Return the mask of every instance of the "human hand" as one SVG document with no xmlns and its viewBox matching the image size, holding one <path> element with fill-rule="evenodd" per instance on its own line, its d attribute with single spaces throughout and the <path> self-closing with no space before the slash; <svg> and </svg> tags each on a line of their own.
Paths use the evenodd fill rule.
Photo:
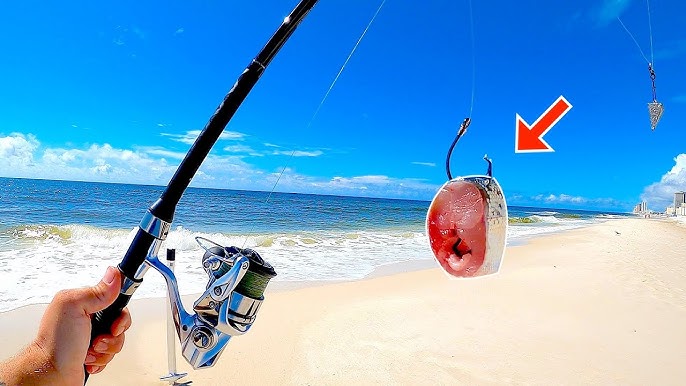
<svg viewBox="0 0 686 386">
<path fill-rule="evenodd" d="M 15 384 L 35 384 L 84 385 L 84 363 L 89 373 L 94 374 L 102 371 L 105 367 L 122 348 L 124 341 L 124 332 L 131 326 L 131 318 L 127 309 L 115 320 L 109 334 L 99 335 L 90 345 L 91 331 L 91 315 L 105 308 L 114 302 L 119 293 L 122 281 L 121 272 L 115 268 L 109 266 L 104 276 L 97 286 L 59 291 L 48 306 L 42 318 L 36 339 L 21 353 L 9 362 L 0 366 L 0 383 L 4 382 L 9 386 Z"/>
</svg>

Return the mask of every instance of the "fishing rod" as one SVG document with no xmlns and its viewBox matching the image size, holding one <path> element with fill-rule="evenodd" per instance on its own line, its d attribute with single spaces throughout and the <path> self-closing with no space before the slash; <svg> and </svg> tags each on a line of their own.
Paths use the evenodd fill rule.
<svg viewBox="0 0 686 386">
<path fill-rule="evenodd" d="M 194 304 L 195 314 L 189 314 L 183 309 L 174 273 L 157 258 L 161 242 L 166 239 L 179 201 L 204 160 L 233 116 L 273 59 L 302 21 L 316 4 L 318 0 L 301 0 L 242 73 L 216 110 L 188 152 L 158 200 L 151 205 L 144 215 L 135 236 L 118 267 L 122 274 L 123 281 L 120 293 L 113 304 L 93 316 L 91 340 L 102 334 L 110 331 L 112 324 L 129 302 L 133 294 L 142 283 L 144 275 L 151 266 L 163 275 L 167 284 L 168 295 L 172 301 L 171 307 L 177 334 L 181 341 L 183 357 L 195 368 L 210 367 L 215 363 L 231 336 L 244 334 L 250 328 L 263 299 L 263 293 L 269 280 L 277 275 L 273 267 L 252 250 L 233 247 L 224 247 L 205 239 L 195 238 L 205 251 L 202 261 L 209 280 L 205 293 Z M 86 370 L 84 384 L 90 375 Z"/>
</svg>

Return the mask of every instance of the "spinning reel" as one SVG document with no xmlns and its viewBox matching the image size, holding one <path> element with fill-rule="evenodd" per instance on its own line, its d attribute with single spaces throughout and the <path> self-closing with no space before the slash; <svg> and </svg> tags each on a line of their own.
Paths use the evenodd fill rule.
<svg viewBox="0 0 686 386">
<path fill-rule="evenodd" d="M 194 369 L 212 367 L 225 348 L 231 337 L 245 334 L 255 321 L 257 313 L 264 299 L 263 293 L 270 279 L 276 276 L 274 268 L 255 251 L 247 248 L 243 249 L 234 246 L 225 247 L 204 238 L 196 237 L 196 241 L 205 251 L 202 260 L 202 265 L 209 278 L 205 291 L 193 304 L 193 315 L 187 312 L 182 303 L 175 274 L 168 266 L 161 262 L 155 254 L 150 254 L 146 259 L 145 263 L 162 274 L 167 284 L 167 294 L 170 302 L 171 312 L 176 332 L 180 340 L 182 355 Z"/>
</svg>

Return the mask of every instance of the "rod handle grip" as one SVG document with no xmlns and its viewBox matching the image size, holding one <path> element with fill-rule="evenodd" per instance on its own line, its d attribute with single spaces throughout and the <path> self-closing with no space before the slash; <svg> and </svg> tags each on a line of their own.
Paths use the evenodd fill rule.
<svg viewBox="0 0 686 386">
<path fill-rule="evenodd" d="M 111 334 L 111 327 L 115 320 L 120 316 L 122 311 L 127 306 L 132 296 L 120 293 L 115 301 L 109 306 L 103 310 L 96 312 L 91 319 L 91 335 L 90 344 L 92 344 L 93 340 L 100 335 L 105 334 Z M 89 375 L 84 366 L 84 374 L 85 372 L 84 385 L 88 381 Z"/>
</svg>

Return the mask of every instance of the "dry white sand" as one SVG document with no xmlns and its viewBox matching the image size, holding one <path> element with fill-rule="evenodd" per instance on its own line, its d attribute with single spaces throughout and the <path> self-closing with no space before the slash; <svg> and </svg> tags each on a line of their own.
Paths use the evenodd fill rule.
<svg viewBox="0 0 686 386">
<path fill-rule="evenodd" d="M 409 385 L 554 384 L 682 385 L 686 379 L 686 229 L 672 222 L 646 219 L 623 219 L 535 239 L 525 245 L 508 248 L 501 273 L 484 279 L 452 280 L 436 268 L 358 281 L 269 293 L 250 333 L 232 339 L 215 368 L 193 371 L 179 355 L 178 367 L 194 385 L 332 385 L 405 384 Z M 90 378 L 88 385 L 166 385 L 158 378 L 167 373 L 165 308 L 164 299 L 135 300 L 129 305 L 135 323 L 127 334 L 126 346 L 105 371 Z M 3 333 L 0 360 L 9 357 L 33 336 L 44 306 L 29 306 L 0 315 L 0 329 Z"/>
</svg>

